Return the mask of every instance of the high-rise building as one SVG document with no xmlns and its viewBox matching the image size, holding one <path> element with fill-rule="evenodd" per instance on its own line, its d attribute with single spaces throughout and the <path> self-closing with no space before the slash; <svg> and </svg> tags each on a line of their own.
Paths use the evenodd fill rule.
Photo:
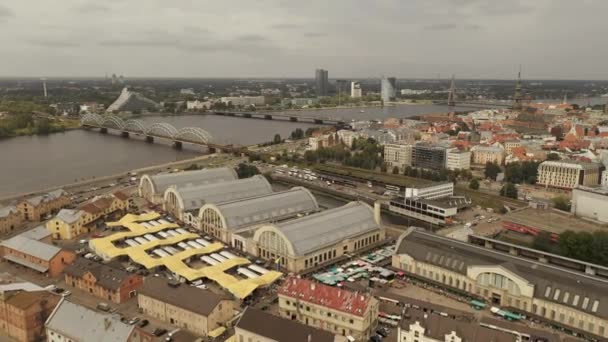
<svg viewBox="0 0 608 342">
<path fill-rule="evenodd" d="M 323 69 L 317 69 L 316 72 L 316 93 L 318 97 L 327 96 L 328 96 L 328 90 L 329 86 L 328 79 L 328 71 Z"/>
<path fill-rule="evenodd" d="M 392 77 L 383 77 L 382 81 L 381 82 L 381 97 L 384 102 L 388 102 L 393 101 L 396 97 L 396 78 Z"/>
<path fill-rule="evenodd" d="M 437 170 L 445 168 L 446 162 L 446 153 L 447 149 L 445 147 L 432 145 L 428 144 L 416 144 L 412 151 L 412 165 L 415 167 L 428 169 Z"/>
<path fill-rule="evenodd" d="M 358 98 L 362 97 L 362 95 L 361 84 L 358 82 L 351 82 L 351 97 L 354 98 Z"/>
</svg>

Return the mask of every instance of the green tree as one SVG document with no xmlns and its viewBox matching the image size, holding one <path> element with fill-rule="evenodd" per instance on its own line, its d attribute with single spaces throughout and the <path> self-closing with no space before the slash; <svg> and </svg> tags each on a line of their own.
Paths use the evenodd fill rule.
<svg viewBox="0 0 608 342">
<path fill-rule="evenodd" d="M 281 136 L 279 134 L 275 134 L 273 139 L 273 143 L 276 144 L 278 144 L 282 142 Z"/>
<path fill-rule="evenodd" d="M 399 174 L 399 168 L 396 166 L 394 166 L 392 170 L 392 174 Z"/>
<path fill-rule="evenodd" d="M 304 132 L 301 128 L 297 128 L 292 132 L 290 136 L 292 140 L 295 140 L 304 138 L 305 133 Z"/>
<path fill-rule="evenodd" d="M 546 159 L 550 161 L 557 161 L 561 160 L 559 154 L 555 153 L 550 153 L 548 154 Z"/>
<path fill-rule="evenodd" d="M 52 128 L 50 122 L 48 118 L 41 118 L 36 121 L 35 128 L 35 133 L 45 135 L 51 133 Z"/>
<path fill-rule="evenodd" d="M 251 177 L 260 173 L 256 166 L 244 163 L 240 163 L 235 170 L 237 173 L 239 179 Z"/>
<path fill-rule="evenodd" d="M 500 193 L 501 196 L 511 198 L 517 199 L 518 195 L 518 191 L 514 184 L 512 183 L 507 183 L 501 188 Z"/>
<path fill-rule="evenodd" d="M 497 176 L 502 170 L 499 165 L 495 163 L 487 162 L 485 168 L 484 174 L 486 178 L 489 178 L 495 180 Z"/>
<path fill-rule="evenodd" d="M 469 188 L 474 190 L 478 190 L 480 186 L 479 181 L 475 178 L 473 178 L 469 183 Z"/>
<path fill-rule="evenodd" d="M 557 209 L 564 211 L 570 211 L 571 207 L 570 201 L 566 198 L 562 196 L 558 196 L 553 198 L 552 199 L 553 206 Z"/>
</svg>

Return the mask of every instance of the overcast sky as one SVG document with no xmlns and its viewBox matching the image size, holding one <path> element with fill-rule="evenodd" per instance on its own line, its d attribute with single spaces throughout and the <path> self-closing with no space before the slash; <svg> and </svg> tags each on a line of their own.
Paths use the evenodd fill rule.
<svg viewBox="0 0 608 342">
<path fill-rule="evenodd" d="M 0 76 L 103 76 L 106 72 L 128 76 L 197 77 L 313 77 L 315 68 L 328 68 L 330 77 L 374 78 L 383 75 L 410 78 L 433 78 L 454 73 L 459 78 L 513 78 L 521 63 L 525 78 L 608 79 L 608 0 L 205 0 L 1 0 L 0 5 Z"/>
</svg>

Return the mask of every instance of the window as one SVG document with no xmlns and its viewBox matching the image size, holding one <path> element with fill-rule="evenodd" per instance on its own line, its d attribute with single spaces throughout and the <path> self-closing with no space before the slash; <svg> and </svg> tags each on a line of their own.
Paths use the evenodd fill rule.
<svg viewBox="0 0 608 342">
<path fill-rule="evenodd" d="M 605 330 L 604 326 L 599 326 L 598 329 L 598 333 L 600 336 L 604 336 Z"/>
<path fill-rule="evenodd" d="M 553 300 L 558 300 L 561 290 L 560 289 L 556 289 L 553 296 Z"/>
<path fill-rule="evenodd" d="M 593 313 L 597 312 L 599 305 L 599 301 L 597 300 L 596 299 L 593 303 L 591 310 Z"/>
<path fill-rule="evenodd" d="M 580 297 L 579 295 L 575 295 L 573 301 L 572 305 L 574 306 L 578 306 L 579 301 Z"/>
<path fill-rule="evenodd" d="M 589 302 L 589 298 L 587 297 L 585 297 L 582 304 L 582 309 L 585 310 L 587 309 Z"/>
<path fill-rule="evenodd" d="M 354 323 L 354 320 L 353 319 L 349 319 L 349 323 L 352 324 Z"/>
<path fill-rule="evenodd" d="M 570 292 L 565 292 L 563 299 L 563 303 L 567 303 L 569 299 L 570 294 L 568 293 Z"/>
<path fill-rule="evenodd" d="M 544 296 L 548 298 L 550 294 L 551 290 L 551 287 L 549 286 L 547 286 L 545 292 Z"/>
</svg>

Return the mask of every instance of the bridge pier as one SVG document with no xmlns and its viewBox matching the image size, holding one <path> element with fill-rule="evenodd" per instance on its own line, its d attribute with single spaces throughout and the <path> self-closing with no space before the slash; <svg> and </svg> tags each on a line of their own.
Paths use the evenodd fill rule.
<svg viewBox="0 0 608 342">
<path fill-rule="evenodd" d="M 323 124 L 323 120 L 321 119 L 314 119 L 314 123 L 317 124 Z"/>
<path fill-rule="evenodd" d="M 179 150 L 182 149 L 182 142 L 180 141 L 175 141 L 174 140 L 173 145 L 174 148 Z"/>
<path fill-rule="evenodd" d="M 208 146 L 208 150 L 210 154 L 217 153 L 218 151 L 219 150 L 215 147 Z"/>
<path fill-rule="evenodd" d="M 243 117 L 247 118 L 251 118 L 253 116 L 249 113 L 245 113 L 244 112 Z"/>
<path fill-rule="evenodd" d="M 292 122 L 297 122 L 298 120 L 298 118 L 296 117 L 291 117 L 288 119 Z"/>
<path fill-rule="evenodd" d="M 233 116 L 234 118 L 235 114 L 236 113 L 230 112 L 225 114 L 228 116 Z"/>
<path fill-rule="evenodd" d="M 109 133 L 108 132 L 108 129 L 104 127 L 100 128 L 100 133 L 105 134 Z"/>
<path fill-rule="evenodd" d="M 154 141 L 154 137 L 152 136 L 146 136 L 146 142 L 151 143 L 155 142 Z"/>
<path fill-rule="evenodd" d="M 264 114 L 264 119 L 267 120 L 271 120 L 273 119 L 272 115 L 270 115 L 266 114 L 265 116 Z"/>
<path fill-rule="evenodd" d="M 125 138 L 129 138 L 129 132 L 126 131 L 122 131 L 121 134 L 121 136 Z"/>
</svg>

